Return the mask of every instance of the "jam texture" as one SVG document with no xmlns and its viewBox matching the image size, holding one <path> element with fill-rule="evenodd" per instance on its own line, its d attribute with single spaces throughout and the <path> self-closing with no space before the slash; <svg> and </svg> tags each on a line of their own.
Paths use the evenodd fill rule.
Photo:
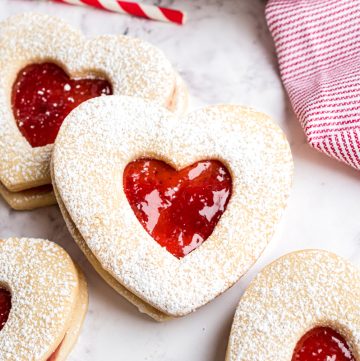
<svg viewBox="0 0 360 361">
<path fill-rule="evenodd" d="M 316 327 L 305 334 L 299 341 L 294 351 L 292 361 L 356 361 L 346 341 L 342 336 L 332 329 L 327 327 Z"/>
<path fill-rule="evenodd" d="M 211 234 L 226 208 L 231 195 L 232 187 L 232 182 L 230 174 L 226 167 L 218 160 L 206 160 L 197 162 L 183 169 L 178 171 L 162 161 L 151 159 L 138 159 L 128 164 L 124 171 L 123 182 L 125 194 L 137 218 L 145 229 L 161 246 L 178 258 L 184 257 L 202 244 Z"/>
<path fill-rule="evenodd" d="M 66 116 L 76 107 L 81 103 L 89 99 L 103 95 L 108 95 L 112 94 L 112 88 L 109 82 L 103 79 L 71 79 L 62 68 L 53 63 L 41 63 L 39 64 L 31 64 L 23 68 L 18 74 L 12 89 L 12 107 L 14 116 L 18 127 L 23 136 L 25 137 L 32 147 L 39 147 L 54 143 L 61 125 Z"/>
<path fill-rule="evenodd" d="M 3 328 L 7 321 L 11 308 L 11 293 L 7 290 L 3 288 L 0 288 L 0 330 Z"/>
</svg>

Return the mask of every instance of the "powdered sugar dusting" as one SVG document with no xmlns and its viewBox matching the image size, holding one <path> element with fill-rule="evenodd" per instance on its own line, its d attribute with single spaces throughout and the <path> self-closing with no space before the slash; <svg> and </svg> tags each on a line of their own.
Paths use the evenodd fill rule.
<svg viewBox="0 0 360 361">
<path fill-rule="evenodd" d="M 12 85 L 19 70 L 30 63 L 36 62 L 51 61 L 59 64 L 73 77 L 81 77 L 94 75 L 107 78 L 112 85 L 114 94 L 121 94 L 141 97 L 162 106 L 174 107 L 172 96 L 176 95 L 177 76 L 171 65 L 164 55 L 160 50 L 141 40 L 123 36 L 102 36 L 88 41 L 77 31 L 60 19 L 41 14 L 28 13 L 10 18 L 0 25 L 0 181 L 11 191 L 23 190 L 50 183 L 49 161 L 53 145 L 48 145 L 44 147 L 32 148 L 20 133 L 14 120 L 10 102 Z M 184 99 L 177 102 L 185 106 Z"/>
<path fill-rule="evenodd" d="M 296 344 L 305 333 L 316 326 L 328 326 L 334 328 L 346 338 L 352 348 L 355 358 L 360 357 L 360 271 L 347 261 L 333 254 L 318 250 L 308 250 L 288 254 L 268 266 L 256 277 L 243 296 L 236 312 L 229 342 L 227 361 L 265 361 L 269 360 L 290 361 Z"/>
<path fill-rule="evenodd" d="M 55 144 L 53 156 L 54 181 L 64 206 L 90 249 L 108 272 L 132 292 L 163 312 L 175 316 L 183 315 L 208 302 L 233 284 L 255 261 L 267 244 L 282 213 L 290 188 L 293 164 L 288 143 L 280 129 L 263 114 L 236 106 L 216 106 L 197 111 L 182 119 L 175 118 L 166 110 L 133 98 L 113 96 L 93 99 L 79 106 L 65 121 Z M 233 192 L 227 208 L 209 239 L 196 250 L 180 260 L 172 256 L 148 235 L 134 215 L 123 191 L 122 180 L 123 170 L 129 162 L 142 156 L 153 157 L 167 162 L 176 168 L 182 168 L 203 159 L 218 159 L 226 165 L 232 175 Z"/>
<path fill-rule="evenodd" d="M 12 306 L 8 320 L 0 334 L 0 361 L 7 361 L 20 360 L 25 361 L 42 360 L 49 356 L 63 338 L 69 324 L 75 304 L 79 285 L 75 268 L 70 258 L 63 249 L 51 242 L 39 239 L 24 239 L 11 238 L 6 240 L 0 240 L 0 284 L 10 290 L 12 295 Z"/>
</svg>

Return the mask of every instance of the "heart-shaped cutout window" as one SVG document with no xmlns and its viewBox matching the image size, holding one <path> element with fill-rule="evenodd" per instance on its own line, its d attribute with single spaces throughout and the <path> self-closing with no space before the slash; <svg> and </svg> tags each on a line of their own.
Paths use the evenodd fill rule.
<svg viewBox="0 0 360 361">
<path fill-rule="evenodd" d="M 346 341 L 342 336 L 332 329 L 327 327 L 316 327 L 308 332 L 300 339 L 295 348 L 292 361 L 356 361 Z"/>
<path fill-rule="evenodd" d="M 13 85 L 12 94 L 12 103 L 13 113 L 18 127 L 23 136 L 25 137 L 32 147 L 39 147 L 54 143 L 61 125 L 66 116 L 76 107 L 81 103 L 89 99 L 103 95 L 112 95 L 112 86 L 107 80 L 91 78 L 85 79 L 71 79 L 62 68 L 55 64 L 46 62 L 48 63 L 32 64 L 28 65 L 19 72 Z"/>
<path fill-rule="evenodd" d="M 11 303 L 11 294 L 7 289 L 1 288 L 0 289 L 0 330 L 3 328 L 7 321 L 11 308 L 12 304 Z"/>
<path fill-rule="evenodd" d="M 123 181 L 125 194 L 137 218 L 148 233 L 161 245 L 177 258 L 182 258 L 200 246 L 212 233 L 221 216 L 225 211 L 232 192 L 232 182 L 230 173 L 224 165 L 218 160 L 206 160 L 197 162 L 181 170 L 176 170 L 169 165 L 162 161 L 151 159 L 138 159 L 128 164 L 124 170 Z"/>
</svg>

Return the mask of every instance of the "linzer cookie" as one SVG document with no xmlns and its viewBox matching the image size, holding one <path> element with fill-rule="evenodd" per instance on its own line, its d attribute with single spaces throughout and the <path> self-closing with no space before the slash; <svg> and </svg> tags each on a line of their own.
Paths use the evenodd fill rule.
<svg viewBox="0 0 360 361">
<path fill-rule="evenodd" d="M 227 361 L 290 361 L 354 361 L 360 358 L 360 270 L 349 262 L 329 252 L 318 250 L 305 250 L 286 255 L 264 268 L 247 289 L 240 302 L 236 312 L 228 346 Z"/>
<path fill-rule="evenodd" d="M 53 143 L 64 119 L 70 111 L 84 101 L 91 98 L 115 94 L 120 94 L 141 97 L 167 108 L 177 114 L 184 112 L 187 105 L 187 91 L 184 84 L 162 52 L 146 42 L 121 35 L 115 36 L 103 36 L 87 41 L 82 34 L 59 19 L 43 15 L 30 13 L 10 18 L 0 24 L 0 193 L 11 206 L 17 209 L 28 209 L 55 203 L 55 199 L 51 190 L 47 192 L 38 187 L 46 185 L 50 187 L 49 161 Z"/>
<path fill-rule="evenodd" d="M 64 361 L 74 345 L 80 332 L 81 326 L 87 309 L 88 299 L 86 282 L 82 273 L 74 264 L 68 254 L 60 247 L 54 243 L 40 239 L 12 238 L 0 241 L 0 361 Z"/>
<path fill-rule="evenodd" d="M 291 185 L 293 165 L 288 143 L 283 133 L 266 115 L 234 105 L 222 105 L 205 108 L 182 118 L 175 117 L 167 110 L 139 99 L 127 97 L 110 96 L 92 99 L 82 104 L 67 117 L 56 140 L 52 160 L 52 178 L 57 199 L 68 226 L 74 238 L 95 268 L 111 286 L 142 310 L 157 320 L 186 315 L 212 300 L 236 282 L 257 259 L 268 243 L 285 206 Z"/>
</svg>

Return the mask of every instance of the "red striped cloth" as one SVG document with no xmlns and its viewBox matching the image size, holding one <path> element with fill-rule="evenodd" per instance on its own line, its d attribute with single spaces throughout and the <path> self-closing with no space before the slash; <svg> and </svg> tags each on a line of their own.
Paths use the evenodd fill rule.
<svg viewBox="0 0 360 361">
<path fill-rule="evenodd" d="M 266 9 L 266 18 L 276 46 L 281 76 L 294 110 L 298 117 L 303 127 L 309 142 L 313 147 L 328 155 L 346 163 L 355 168 L 360 169 L 360 0 L 269 0 Z"/>
</svg>

